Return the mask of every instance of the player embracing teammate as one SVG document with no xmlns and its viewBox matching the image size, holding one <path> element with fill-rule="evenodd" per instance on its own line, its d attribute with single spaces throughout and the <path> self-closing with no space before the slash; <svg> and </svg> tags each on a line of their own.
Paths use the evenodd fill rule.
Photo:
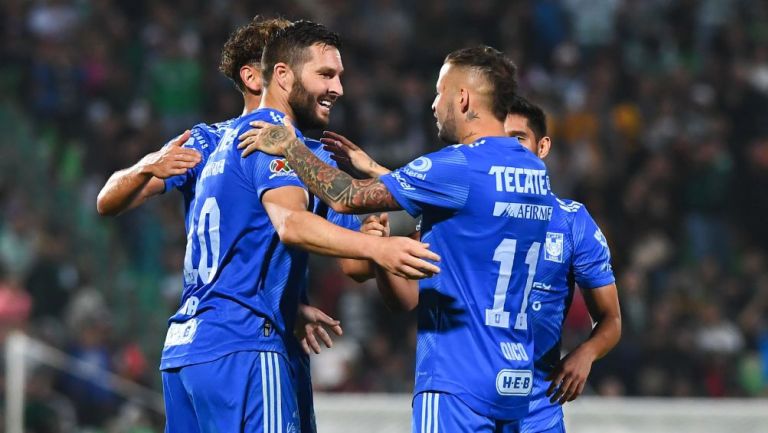
<svg viewBox="0 0 768 433">
<path fill-rule="evenodd" d="M 440 138 L 450 145 L 376 178 L 357 180 L 339 170 L 299 129 L 326 127 L 334 102 L 343 95 L 339 37 L 316 23 L 296 22 L 276 32 L 265 48 L 261 63 L 264 91 L 259 109 L 224 124 L 201 159 L 190 153 L 176 152 L 181 174 L 194 170 L 193 191 L 186 197 L 188 241 L 182 307 L 171 319 L 161 364 L 168 415 L 167 432 L 261 431 L 288 432 L 300 425 L 295 389 L 296 377 L 288 340 L 306 281 L 306 252 L 375 261 L 379 284 L 418 302 L 419 321 L 413 409 L 413 432 L 544 432 L 564 430 L 561 410 L 541 411 L 543 421 L 524 421 L 544 392 L 562 403 L 579 395 L 592 361 L 614 346 L 618 336 L 612 302 L 615 291 L 605 239 L 579 204 L 558 200 L 551 192 L 547 171 L 536 150 L 524 148 L 520 134 L 509 134 L 509 117 L 520 100 L 516 92 L 515 66 L 504 54 L 484 45 L 450 52 L 439 73 L 433 106 Z M 340 228 L 308 211 L 321 205 L 308 199 L 306 189 L 329 206 L 328 212 L 357 213 L 402 209 L 422 218 L 421 238 L 431 246 L 407 239 L 364 235 Z M 599 288 L 596 329 L 589 341 L 560 362 L 559 333 L 575 281 L 584 289 Z M 541 270 L 547 260 L 568 264 L 550 270 L 546 277 L 565 287 L 550 299 L 555 316 L 537 319 L 556 323 L 549 328 L 532 319 L 548 299 L 536 291 L 546 286 Z M 555 341 L 539 343 L 545 333 Z M 594 227 L 593 242 L 584 237 Z M 416 287 L 409 278 L 423 278 Z M 263 151 L 246 158 L 255 149 Z"/>
<path fill-rule="evenodd" d="M 240 145 L 286 156 L 310 189 L 339 212 L 365 212 L 403 208 L 412 215 L 422 215 L 421 236 L 442 256 L 442 273 L 416 285 L 378 269 L 378 281 L 406 307 L 418 306 L 419 321 L 413 408 L 413 432 L 564 432 L 561 404 L 577 397 L 582 391 L 593 361 L 608 352 L 618 342 L 621 321 L 607 242 L 582 204 L 555 198 L 542 165 L 533 161 L 548 154 L 550 142 L 543 112 L 514 93 L 514 66 L 500 53 L 486 46 L 455 51 L 447 56 L 439 77 L 433 107 L 441 140 L 456 144 L 420 158 L 393 172 L 384 169 L 338 133 L 327 133 L 325 143 L 338 149 L 337 160 L 349 161 L 357 171 L 369 174 L 371 179 L 357 180 L 312 158 L 299 141 L 280 127 L 254 123 L 263 131 L 247 133 Z M 596 325 L 590 338 L 562 360 L 560 356 L 560 331 L 577 283 L 583 291 Z"/>
</svg>

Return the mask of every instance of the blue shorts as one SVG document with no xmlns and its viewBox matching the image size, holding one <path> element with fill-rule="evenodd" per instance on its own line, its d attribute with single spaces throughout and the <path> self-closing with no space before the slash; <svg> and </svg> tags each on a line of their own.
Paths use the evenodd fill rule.
<svg viewBox="0 0 768 433">
<path fill-rule="evenodd" d="M 290 362 L 294 370 L 294 386 L 297 399 L 300 423 L 300 433 L 317 433 L 315 415 L 313 401 L 313 394 L 310 369 L 310 356 L 302 352 L 291 356 Z"/>
<path fill-rule="evenodd" d="M 529 413 L 520 423 L 520 433 L 562 433 L 565 432 L 562 407 L 558 402 L 550 403 L 550 397 L 546 396 L 546 392 L 551 383 L 546 380 L 547 373 L 539 370 L 536 370 L 534 378 L 533 389 L 529 406 Z"/>
<path fill-rule="evenodd" d="M 496 420 L 476 413 L 460 399 L 452 394 L 433 392 L 422 392 L 415 396 L 413 402 L 412 433 L 473 433 L 477 432 L 486 433 L 501 433 L 514 432 L 518 425 L 518 421 L 506 421 Z"/>
<path fill-rule="evenodd" d="M 565 433 L 565 426 L 563 418 L 561 418 L 552 420 L 543 424 L 536 424 L 523 421 L 521 425 L 514 429 L 505 429 L 502 433 Z"/>
<path fill-rule="evenodd" d="M 299 424 L 297 403 L 289 366 L 285 358 L 274 352 L 242 351 L 229 354 L 214 361 L 166 370 L 162 374 L 166 413 L 166 433 L 180 433 L 259 432 L 272 433 L 296 431 Z"/>
</svg>

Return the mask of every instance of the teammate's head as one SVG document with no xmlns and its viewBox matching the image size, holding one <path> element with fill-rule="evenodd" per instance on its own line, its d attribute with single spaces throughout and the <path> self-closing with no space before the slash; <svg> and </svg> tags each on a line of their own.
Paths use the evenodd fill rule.
<svg viewBox="0 0 768 433">
<path fill-rule="evenodd" d="M 247 24 L 235 30 L 224 44 L 220 59 L 219 70 L 233 82 L 238 89 L 244 94 L 249 93 L 257 96 L 261 95 L 263 88 L 261 61 L 264 48 L 268 40 L 279 30 L 289 26 L 291 22 L 282 18 L 265 19 L 257 15 Z"/>
<path fill-rule="evenodd" d="M 441 69 L 437 84 L 437 94 L 432 106 L 438 125 L 438 135 L 444 142 L 459 143 L 468 124 L 479 119 L 503 122 L 507 114 L 509 104 L 517 89 L 516 74 L 516 66 L 510 59 L 496 49 L 486 46 L 479 46 L 457 50 L 448 54 Z"/>
<path fill-rule="evenodd" d="M 343 70 L 340 52 L 341 42 L 338 35 L 320 24 L 304 20 L 298 21 L 276 33 L 265 48 L 262 59 L 264 81 L 269 91 L 284 95 L 299 128 L 317 128 L 324 127 L 328 124 L 331 107 L 338 97 L 343 96 L 343 88 L 340 80 Z"/>
<path fill-rule="evenodd" d="M 539 157 L 544 158 L 547 156 L 551 148 L 551 141 L 547 134 L 546 115 L 540 107 L 520 96 L 516 96 L 512 101 L 509 107 L 509 111 L 504 123 L 505 133 L 509 136 L 516 137 L 521 144 Z"/>
</svg>

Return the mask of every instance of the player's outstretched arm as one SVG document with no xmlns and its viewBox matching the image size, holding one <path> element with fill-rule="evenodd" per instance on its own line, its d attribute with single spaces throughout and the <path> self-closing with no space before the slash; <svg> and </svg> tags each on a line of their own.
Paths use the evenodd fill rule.
<svg viewBox="0 0 768 433">
<path fill-rule="evenodd" d="M 595 325 L 589 338 L 563 358 L 558 366 L 547 379 L 552 381 L 547 393 L 553 403 L 557 401 L 561 404 L 576 399 L 582 392 L 594 361 L 604 356 L 618 343 L 621 333 L 621 316 L 616 284 L 611 284 L 601 287 L 581 291 Z"/>
<path fill-rule="evenodd" d="M 250 122 L 252 129 L 240 135 L 238 148 L 254 147 L 259 150 L 272 155 L 284 156 L 291 167 L 312 193 L 319 197 L 338 213 L 362 213 L 391 210 L 401 210 L 400 206 L 383 182 L 378 179 L 356 180 L 348 174 L 323 162 L 297 138 L 293 126 L 286 120 L 284 125 L 276 125 L 261 121 Z"/>
<path fill-rule="evenodd" d="M 176 175 L 182 174 L 196 165 L 201 161 L 201 154 L 195 150 L 181 147 L 190 138 L 190 131 L 187 130 L 168 145 L 157 151 L 147 155 L 132 167 L 115 172 L 108 180 L 99 193 L 97 199 L 97 211 L 102 215 L 117 215 L 127 210 L 135 208 L 151 197 L 161 194 L 165 187 L 163 179 Z"/>
<path fill-rule="evenodd" d="M 305 304 L 300 304 L 298 308 L 297 320 L 294 329 L 294 334 L 305 352 L 310 355 L 313 352 L 317 354 L 321 353 L 321 347 L 319 340 L 328 348 L 333 347 L 333 342 L 328 332 L 325 327 L 329 327 L 336 335 L 340 336 L 344 333 L 339 320 L 332 318 L 319 309 Z"/>
<path fill-rule="evenodd" d="M 307 199 L 305 190 L 295 186 L 286 186 L 266 191 L 262 197 L 262 202 L 282 242 L 288 245 L 298 247 L 307 251 L 328 256 L 372 260 L 390 272 L 405 278 L 421 279 L 439 272 L 439 268 L 426 260 L 439 261 L 439 256 L 428 249 L 429 245 L 403 237 L 377 237 L 356 232 L 337 226 L 306 210 Z"/>
<path fill-rule="evenodd" d="M 361 174 L 356 178 L 375 178 L 391 172 L 392 171 L 380 165 L 358 146 L 343 135 L 330 131 L 324 131 L 323 136 L 320 141 L 324 144 L 324 149 L 332 153 L 331 158 L 336 161 L 339 168 L 352 175 Z"/>
</svg>

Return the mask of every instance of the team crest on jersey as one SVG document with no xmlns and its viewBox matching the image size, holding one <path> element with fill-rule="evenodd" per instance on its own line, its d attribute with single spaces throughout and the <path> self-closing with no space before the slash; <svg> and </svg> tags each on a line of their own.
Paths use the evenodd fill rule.
<svg viewBox="0 0 768 433">
<path fill-rule="evenodd" d="M 290 167 L 285 159 L 275 159 L 270 162 L 269 168 L 271 173 L 269 179 L 280 176 L 294 175 L 294 171 Z"/>
<path fill-rule="evenodd" d="M 547 232 L 546 236 L 545 245 L 545 260 L 561 263 L 563 262 L 564 238 L 562 233 Z"/>
</svg>

